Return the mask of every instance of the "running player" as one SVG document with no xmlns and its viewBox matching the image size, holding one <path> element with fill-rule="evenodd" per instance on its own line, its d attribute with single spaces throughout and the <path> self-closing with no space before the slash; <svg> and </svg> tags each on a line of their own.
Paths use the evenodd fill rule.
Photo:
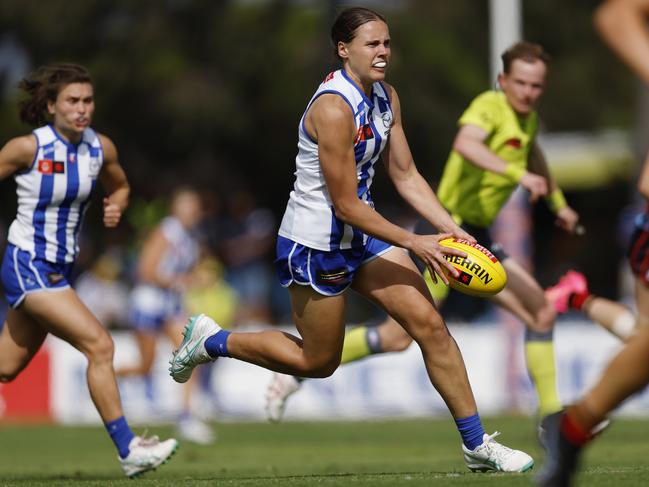
<svg viewBox="0 0 649 487">
<path fill-rule="evenodd" d="M 9 231 L 8 242 L 1 269 L 1 277 L 7 301 L 11 306 L 0 335 L 0 382 L 11 382 L 26 367 L 49 333 L 66 341 L 83 353 L 88 360 L 87 381 L 93 402 L 119 452 L 119 460 L 125 475 L 133 477 L 155 468 L 168 460 L 177 448 L 176 440 L 159 441 L 157 437 L 135 436 L 123 415 L 112 362 L 114 347 L 111 337 L 70 287 L 68 279 L 78 251 L 78 232 L 92 192 L 98 179 L 107 194 L 103 201 L 103 224 L 109 228 L 117 227 L 128 202 L 129 186 L 112 140 L 90 128 L 95 106 L 93 84 L 85 68 L 72 64 L 53 64 L 40 68 L 19 85 L 29 96 L 20 106 L 21 120 L 37 128 L 30 134 L 12 139 L 0 150 L 0 180 L 13 174 L 17 185 L 18 211 Z"/>
<path fill-rule="evenodd" d="M 182 330 L 187 317 L 183 305 L 184 292 L 190 283 L 190 275 L 198 261 L 200 249 L 196 234 L 196 228 L 203 218 L 202 204 L 199 193 L 190 188 L 179 188 L 172 194 L 169 213 L 146 238 L 141 251 L 137 271 L 137 283 L 131 292 L 128 316 L 129 325 L 134 331 L 140 354 L 139 364 L 116 370 L 117 377 L 140 375 L 145 376 L 149 374 L 155 360 L 157 339 L 164 334 L 171 340 L 175 348 L 180 346 Z M 201 421 L 191 413 L 192 392 L 198 384 L 192 380 L 183 389 L 183 408 L 177 420 L 178 433 L 183 439 L 201 444 L 208 444 L 214 442 L 214 434 L 208 425 Z"/>
<path fill-rule="evenodd" d="M 188 380 L 195 366 L 221 356 L 237 358 L 279 372 L 307 377 L 327 377 L 339 366 L 344 336 L 345 292 L 350 287 L 380 306 L 401 324 L 420 346 L 430 379 L 450 409 L 462 437 L 465 461 L 470 469 L 518 472 L 533 468 L 533 459 L 525 453 L 505 447 L 484 432 L 459 350 L 436 309 L 420 273 L 406 252 L 392 245 L 413 251 L 444 282 L 443 266 L 455 275 L 455 270 L 444 258 L 445 254 L 460 255 L 464 253 L 440 246 L 438 241 L 451 235 L 474 240 L 460 229 L 441 206 L 431 189 L 416 169 L 403 131 L 399 100 L 394 88 L 383 82 L 390 59 L 390 40 L 387 23 L 380 14 L 366 8 L 350 8 L 340 13 L 332 28 L 332 41 L 343 68 L 329 74 L 313 96 L 299 124 L 299 134 L 296 179 L 279 232 L 276 263 L 281 282 L 289 290 L 294 319 L 301 338 L 277 331 L 250 333 L 229 333 L 204 314 L 194 317 L 187 326 L 183 343 L 171 360 L 170 374 L 178 383 Z M 387 171 L 400 194 L 425 218 L 445 233 L 435 235 L 416 235 L 390 223 L 374 210 L 370 190 L 376 161 L 383 155 Z"/>
<path fill-rule="evenodd" d="M 456 222 L 494 252 L 506 269 L 508 277 L 506 288 L 490 300 L 517 315 L 526 325 L 525 351 L 528 369 L 536 389 L 541 417 L 561 409 L 561 403 L 557 394 L 553 341 L 553 330 L 556 314 L 552 304 L 545 297 L 542 288 L 526 270 L 507 255 L 500 245 L 492 243 L 489 228 L 515 188 L 520 185 L 529 191 L 532 202 L 543 196 L 556 214 L 558 224 L 567 231 L 574 232 L 579 216 L 568 206 L 562 193 L 550 175 L 546 161 L 536 141 L 538 119 L 535 108 L 544 90 L 549 58 L 540 45 L 520 41 L 502 54 L 503 71 L 497 78 L 502 91 L 488 91 L 478 96 L 460 118 L 460 127 L 440 182 L 438 193 L 440 201 L 450 212 Z M 393 320 L 389 319 L 376 328 L 356 328 L 346 335 L 343 353 L 351 362 L 371 354 L 404 350 L 412 341 Z M 287 397 L 299 388 L 299 379 L 275 375 L 268 389 L 266 409 L 271 421 L 281 418 Z M 416 231 L 427 234 L 429 223 L 423 220 Z M 439 298 L 443 298 L 443 292 L 432 290 Z"/>
<path fill-rule="evenodd" d="M 593 388 L 578 401 L 564 412 L 554 413 L 544 420 L 547 450 L 544 466 L 536 482 L 543 487 L 566 487 L 571 484 L 584 446 L 590 442 L 606 423 L 607 416 L 626 399 L 649 384 L 649 204 L 644 212 L 637 216 L 635 231 L 631 239 L 628 255 L 631 268 L 635 276 L 635 298 L 637 309 L 637 332 L 627 342 L 622 351 L 615 356 Z M 629 65 L 645 84 L 649 85 L 649 32 L 646 23 L 649 18 L 649 0 L 607 0 L 596 10 L 594 18 L 596 27 L 603 38 L 624 62 Z M 643 198 L 649 203 L 649 156 L 647 157 L 639 179 L 638 188 Z"/>
</svg>

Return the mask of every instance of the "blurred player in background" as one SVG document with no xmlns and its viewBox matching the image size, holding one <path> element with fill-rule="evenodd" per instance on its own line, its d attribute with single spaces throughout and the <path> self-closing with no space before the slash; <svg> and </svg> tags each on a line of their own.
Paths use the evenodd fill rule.
<svg viewBox="0 0 649 487">
<path fill-rule="evenodd" d="M 626 399 L 649 384 L 649 307 L 649 157 L 646 157 L 637 187 L 647 203 L 646 211 L 637 216 L 635 232 L 631 238 L 628 255 L 631 268 L 635 276 L 635 297 L 637 309 L 637 332 L 627 342 L 622 351 L 615 356 L 593 388 L 583 397 L 564 412 L 552 414 L 545 420 L 547 449 L 545 463 L 537 479 L 538 484 L 544 487 L 564 487 L 570 485 L 584 446 L 590 442 L 606 423 L 607 416 Z M 602 37 L 624 62 L 629 65 L 645 84 L 649 85 L 649 31 L 646 24 L 649 19 L 649 0 L 607 0 L 596 10 L 594 18 L 596 27 Z"/>
<path fill-rule="evenodd" d="M 383 82 L 390 59 L 390 41 L 387 23 L 380 14 L 366 8 L 351 8 L 340 13 L 332 28 L 332 42 L 344 68 L 329 74 L 313 96 L 300 122 L 296 179 L 279 232 L 276 264 L 281 283 L 289 290 L 295 323 L 302 339 L 276 330 L 253 333 L 229 333 L 204 314 L 194 317 L 187 326 L 183 343 L 171 360 L 171 375 L 178 383 L 188 380 L 195 366 L 221 356 L 237 358 L 279 372 L 308 377 L 327 377 L 339 366 L 343 344 L 346 298 L 345 291 L 350 287 L 378 305 L 397 320 L 420 346 L 430 379 L 448 406 L 463 440 L 462 448 L 467 466 L 472 470 L 525 471 L 533 467 L 533 459 L 523 452 L 505 447 L 484 432 L 460 352 L 435 306 L 418 269 L 402 247 L 413 252 L 445 282 L 444 267 L 454 276 L 458 273 L 443 256 L 465 254 L 439 245 L 439 241 L 452 235 L 474 241 L 471 236 L 459 228 L 439 203 L 430 187 L 416 169 L 402 126 L 399 101 L 395 89 Z M 376 164 L 385 148 L 383 158 L 388 174 L 402 197 L 444 234 L 416 235 L 391 223 L 374 210 L 370 189 Z"/>
<path fill-rule="evenodd" d="M 562 193 L 551 176 L 545 159 L 535 139 L 538 128 L 538 117 L 535 108 L 544 90 L 550 59 L 540 45 L 520 41 L 502 54 L 503 71 L 498 78 L 501 91 L 488 91 L 478 96 L 459 119 L 459 129 L 439 185 L 438 198 L 457 223 L 496 255 L 506 269 L 508 278 L 505 289 L 490 300 L 511 312 L 526 324 L 525 351 L 528 368 L 536 389 L 541 417 L 562 408 L 557 391 L 553 339 L 553 330 L 556 314 L 552 303 L 545 298 L 543 290 L 530 273 L 510 257 L 499 244 L 493 243 L 488 230 L 518 184 L 528 190 L 532 203 L 543 196 L 556 215 L 558 225 L 571 233 L 575 230 L 579 216 L 568 206 Z M 371 354 L 405 350 L 412 340 L 393 319 L 389 320 L 375 328 L 359 327 L 346 334 L 343 355 L 348 363 Z M 287 397 L 299 388 L 299 378 L 275 375 L 267 393 L 267 414 L 273 421 L 281 418 Z M 435 286 L 430 277 L 425 275 L 432 293 L 438 300 L 445 297 L 446 289 Z M 416 229 L 416 233 L 430 233 L 430 224 L 423 220 Z"/>
<path fill-rule="evenodd" d="M 185 290 L 190 286 L 191 274 L 199 258 L 200 248 L 195 231 L 203 216 L 200 194 L 189 188 L 180 188 L 174 192 L 171 198 L 169 215 L 162 220 L 145 239 L 139 258 L 136 274 L 137 283 L 131 292 L 128 316 L 128 322 L 135 335 L 140 354 L 139 361 L 136 365 L 118 369 L 116 374 L 121 377 L 134 376 L 148 376 L 154 364 L 158 339 L 161 335 L 167 335 L 175 349 L 180 346 L 183 327 L 187 319 L 183 304 Z M 200 444 L 208 444 L 214 442 L 214 435 L 209 426 L 194 416 L 191 411 L 191 397 L 197 383 L 192 379 L 183 389 L 182 410 L 177 421 L 178 434 L 183 438 Z"/>
<path fill-rule="evenodd" d="M 1 269 L 2 284 L 10 307 L 0 337 L 0 382 L 10 382 L 26 367 L 49 333 L 65 340 L 85 355 L 88 361 L 87 380 L 91 398 L 119 452 L 119 460 L 125 474 L 132 477 L 153 469 L 167 461 L 177 447 L 176 439 L 159 442 L 157 437 L 146 438 L 134 435 L 123 415 L 113 364 L 114 345 L 110 336 L 70 286 L 68 281 L 78 250 L 78 232 L 97 179 L 107 194 L 103 201 L 103 223 L 108 228 L 117 227 L 128 202 L 129 186 L 112 140 L 90 128 L 95 107 L 93 83 L 86 69 L 76 64 L 53 64 L 42 67 L 20 82 L 20 88 L 30 96 L 20 104 L 20 119 L 36 128 L 31 134 L 11 139 L 0 151 L 0 180 L 13 174 L 17 185 L 18 211 L 9 231 L 8 242 Z"/>
</svg>

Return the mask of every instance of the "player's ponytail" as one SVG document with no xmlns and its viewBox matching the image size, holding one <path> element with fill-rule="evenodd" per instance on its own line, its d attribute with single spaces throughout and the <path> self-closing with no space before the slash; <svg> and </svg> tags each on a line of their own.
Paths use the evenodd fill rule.
<svg viewBox="0 0 649 487">
<path fill-rule="evenodd" d="M 54 102 L 62 89 L 70 83 L 92 83 L 91 76 L 85 67 L 71 63 L 55 63 L 42 66 L 21 80 L 18 87 L 29 95 L 19 103 L 20 120 L 34 127 L 46 124 L 50 118 L 47 108 L 48 101 Z"/>
</svg>

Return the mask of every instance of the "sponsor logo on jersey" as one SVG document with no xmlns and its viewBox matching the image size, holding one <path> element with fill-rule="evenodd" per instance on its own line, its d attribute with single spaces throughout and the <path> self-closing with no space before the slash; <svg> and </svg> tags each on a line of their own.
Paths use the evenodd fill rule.
<svg viewBox="0 0 649 487">
<path fill-rule="evenodd" d="M 349 274 L 348 270 L 344 268 L 332 270 L 327 271 L 319 270 L 316 273 L 316 282 L 319 284 L 328 285 L 339 284 L 347 282 Z"/>
<path fill-rule="evenodd" d="M 53 172 L 53 161 L 48 159 L 42 159 L 38 161 L 38 171 L 43 174 L 52 174 Z"/>
<path fill-rule="evenodd" d="M 76 154 L 72 152 L 68 154 L 68 162 L 73 163 L 77 162 L 76 161 Z"/>
<path fill-rule="evenodd" d="M 54 174 L 65 174 L 65 166 L 64 162 L 60 161 L 56 161 L 49 159 L 42 159 L 38 161 L 38 170 L 40 173 L 49 175 Z"/>
<path fill-rule="evenodd" d="M 325 83 L 331 80 L 334 76 L 334 72 L 330 72 L 324 79 L 322 83 Z"/>
<path fill-rule="evenodd" d="M 520 139 L 516 138 L 511 138 L 506 141 L 505 144 L 506 145 L 513 148 L 518 149 L 522 148 L 522 143 Z"/>
<path fill-rule="evenodd" d="M 454 264 L 456 264 L 466 269 L 479 279 L 487 286 L 493 279 L 488 272 L 479 265 L 479 264 L 472 261 L 468 258 L 464 258 L 459 256 L 446 254 L 444 255 L 445 259 Z M 460 279 L 465 272 L 458 269 L 461 273 L 457 280 L 463 283 Z"/>
<path fill-rule="evenodd" d="M 372 139 L 374 138 L 374 134 L 370 124 L 366 124 L 360 127 L 359 127 L 355 141 L 355 143 L 358 143 L 363 141 Z"/>
</svg>

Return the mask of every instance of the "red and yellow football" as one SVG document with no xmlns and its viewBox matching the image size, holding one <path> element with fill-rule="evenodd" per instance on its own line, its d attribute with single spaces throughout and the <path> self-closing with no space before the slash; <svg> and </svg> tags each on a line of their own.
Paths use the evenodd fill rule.
<svg viewBox="0 0 649 487">
<path fill-rule="evenodd" d="M 440 245 L 457 249 L 467 253 L 467 258 L 445 254 L 446 260 L 452 264 L 459 272 L 459 276 L 455 278 L 446 273 L 451 288 L 469 295 L 481 297 L 487 297 L 495 295 L 503 289 L 507 281 L 506 271 L 500 262 L 489 249 L 477 243 L 472 243 L 467 240 L 455 238 L 449 238 L 439 241 Z"/>
</svg>

